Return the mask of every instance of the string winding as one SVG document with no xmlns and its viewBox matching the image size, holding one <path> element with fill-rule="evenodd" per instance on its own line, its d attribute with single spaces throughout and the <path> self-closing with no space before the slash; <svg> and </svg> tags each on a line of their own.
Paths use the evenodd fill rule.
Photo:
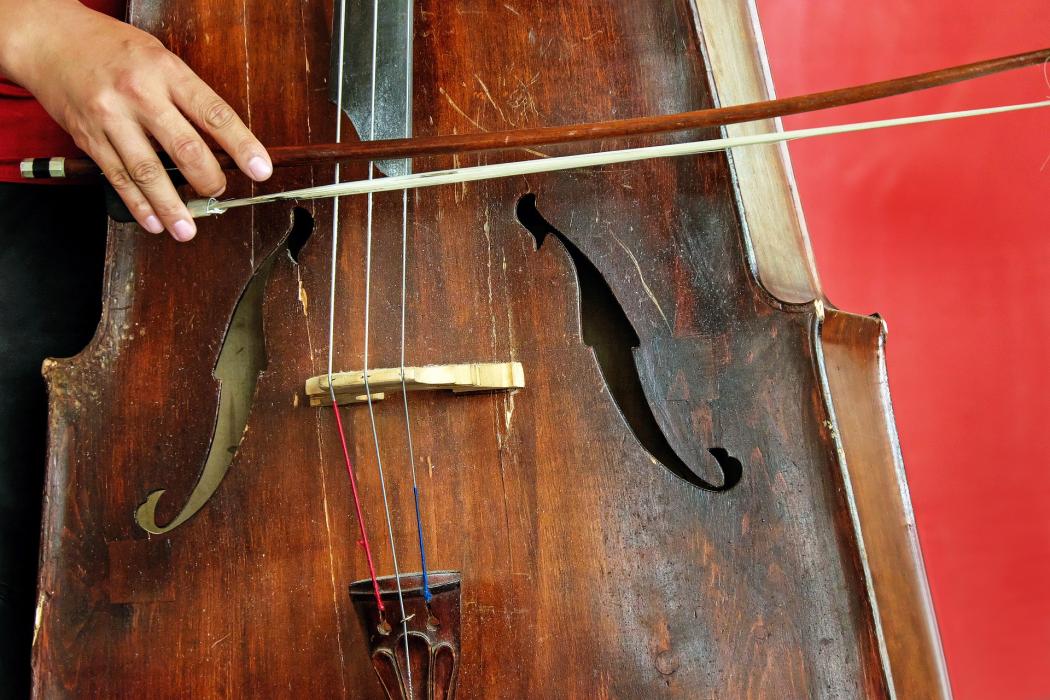
<svg viewBox="0 0 1050 700">
<path fill-rule="evenodd" d="M 372 395 L 369 382 L 369 351 L 372 251 L 374 212 L 374 194 L 368 193 L 367 203 L 363 345 L 363 370 L 362 375 L 374 447 L 385 517 L 385 521 L 400 613 L 406 663 L 405 667 L 408 697 L 414 697 L 411 659 L 409 643 L 408 620 L 405 611 L 404 600 L 388 495 L 380 447 Z M 369 139 L 374 141 L 376 128 L 376 92 L 378 57 L 378 32 L 379 0 L 374 0 L 373 4 Z M 368 180 L 374 179 L 374 161 L 368 161 Z M 341 119 L 341 107 L 338 114 Z"/>
<path fill-rule="evenodd" d="M 406 361 L 407 272 L 408 210 L 408 189 L 402 191 L 402 227 L 400 329 L 400 373 L 405 429 L 412 483 L 415 518 L 421 564 L 422 588 L 424 599 L 427 604 L 431 603 L 432 595 L 429 585 L 420 502 L 420 493 L 418 485 L 405 373 Z M 413 103 L 412 97 L 413 55 L 413 0 L 405 0 L 405 88 L 404 135 L 406 139 L 412 137 Z M 405 174 L 410 174 L 412 170 L 412 160 L 406 157 L 403 162 Z"/>
<path fill-rule="evenodd" d="M 335 339 L 336 282 L 338 269 L 339 215 L 339 196 L 333 198 L 332 217 L 332 231 L 330 281 L 327 374 L 329 390 L 339 438 L 345 463 L 351 486 L 355 512 L 360 534 L 360 543 L 364 550 L 377 608 L 382 615 L 384 607 L 362 510 L 353 463 L 349 451 L 332 380 Z M 337 112 L 335 130 L 336 142 L 342 141 L 341 117 L 343 100 L 343 65 L 340 61 L 338 74 L 337 97 Z M 339 50 L 341 56 L 345 46 L 346 9 L 344 0 L 339 0 Z M 340 166 L 337 162 L 334 172 L 334 184 L 340 184 Z"/>
<path fill-rule="evenodd" d="M 391 512 L 369 379 L 370 318 L 374 208 L 373 193 L 367 196 L 364 291 L 362 374 L 378 474 L 385 515 L 385 521 L 401 620 L 401 627 L 406 661 L 410 657 L 408 623 L 394 536 Z M 333 381 L 338 264 L 338 245 L 340 229 L 339 194 L 333 200 L 333 221 L 330 279 L 327 379 L 338 435 L 351 485 L 356 515 L 366 556 L 376 604 L 382 619 L 385 610 L 365 526 L 355 474 L 339 409 Z M 411 469 L 416 523 L 422 568 L 424 600 L 429 604 L 431 597 L 428 583 L 418 484 L 416 478 L 414 450 L 411 435 L 411 422 L 407 400 L 407 391 L 403 391 L 403 406 Z M 402 196 L 401 326 L 400 353 L 402 390 L 406 389 L 404 376 L 405 370 L 407 279 L 408 198 L 406 189 Z M 374 141 L 376 130 L 376 86 L 377 80 L 379 0 L 373 0 L 369 138 Z M 411 0 L 406 1 L 406 79 L 405 136 L 411 136 L 411 51 L 412 19 Z M 345 60 L 339 60 L 337 74 L 336 142 L 341 143 L 345 68 Z M 345 56 L 346 25 L 345 0 L 339 0 L 339 57 Z M 414 697 L 411 662 L 405 668 L 408 697 Z M 332 187 L 340 186 L 340 167 L 337 162 Z M 374 160 L 368 163 L 368 182 L 374 179 Z M 410 173 L 411 160 L 405 159 L 405 172 Z"/>
</svg>

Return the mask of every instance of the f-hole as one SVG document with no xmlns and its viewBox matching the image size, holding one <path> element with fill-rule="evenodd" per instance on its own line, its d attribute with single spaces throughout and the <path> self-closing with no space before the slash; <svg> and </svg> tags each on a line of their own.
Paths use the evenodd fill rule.
<svg viewBox="0 0 1050 700">
<path fill-rule="evenodd" d="M 297 208 L 292 211 L 290 228 L 284 239 L 258 267 L 248 282 L 233 310 L 213 373 L 220 387 L 216 419 L 207 454 L 195 485 L 177 514 L 163 525 L 157 520 L 158 505 L 165 492 L 163 488 L 152 491 L 137 509 L 134 516 L 136 523 L 150 534 L 160 535 L 175 529 L 195 515 L 210 499 L 222 482 L 240 447 L 250 415 L 258 378 L 267 365 L 263 320 L 263 307 L 266 288 L 280 251 L 285 250 L 293 263 L 298 264 L 298 256 L 313 231 L 313 218 L 305 209 Z"/>
<path fill-rule="evenodd" d="M 582 339 L 595 353 L 605 383 L 628 426 L 643 447 L 672 473 L 699 488 L 714 491 L 728 491 L 741 480 L 742 464 L 722 447 L 712 447 L 707 449 L 723 471 L 723 483 L 718 486 L 700 478 L 678 455 L 669 443 L 649 405 L 634 360 L 634 351 L 640 344 L 639 337 L 601 272 L 572 241 L 544 218 L 537 208 L 535 195 L 530 193 L 519 198 L 516 208 L 517 219 L 535 238 L 537 251 L 549 235 L 555 237 L 570 255 L 576 272 L 580 295 L 580 317 Z"/>
<path fill-rule="evenodd" d="M 286 243 L 288 254 L 292 261 L 298 264 L 300 253 L 312 235 L 314 228 L 314 220 L 311 214 L 305 209 L 301 207 L 295 207 L 292 212 L 292 224 Z"/>
</svg>

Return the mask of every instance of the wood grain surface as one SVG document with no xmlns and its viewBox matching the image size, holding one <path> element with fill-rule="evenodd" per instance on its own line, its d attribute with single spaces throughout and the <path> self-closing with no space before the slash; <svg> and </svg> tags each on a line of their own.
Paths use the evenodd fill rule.
<svg viewBox="0 0 1050 700">
<path fill-rule="evenodd" d="M 459 396 L 423 392 L 410 398 L 430 566 L 462 572 L 460 698 L 888 697 L 894 678 L 865 554 L 820 352 L 821 304 L 781 302 L 756 282 L 730 157 L 711 155 L 425 190 L 410 194 L 408 364 L 521 362 L 528 384 L 518 392 Z M 340 234 L 334 367 L 348 371 L 362 367 L 365 201 L 347 198 L 333 227 L 331 202 L 260 207 L 202 221 L 195 242 L 184 246 L 126 225 L 111 226 L 103 320 L 93 344 L 78 357 L 45 366 L 51 393 L 51 432 L 34 671 L 37 697 L 382 697 L 347 587 L 367 575 L 331 409 L 308 407 L 301 387 L 326 367 L 330 247 L 334 227 Z M 569 0 L 557 4 L 509 0 L 426 0 L 416 5 L 414 131 L 426 136 L 560 124 L 702 109 L 715 104 L 702 38 L 705 19 L 688 0 Z M 335 110 L 325 95 L 332 7 L 313 0 L 228 2 L 131 2 L 131 21 L 157 35 L 230 101 L 265 142 L 332 141 Z M 157 518 L 170 520 L 193 488 L 212 442 L 220 386 L 212 373 L 237 300 L 270 251 L 313 227 L 304 248 L 276 255 L 263 299 L 266 368 L 260 374 L 246 428 L 226 477 L 199 514 L 164 536 L 146 536 L 133 513 L 151 491 L 166 487 Z M 398 366 L 401 198 L 394 192 L 375 197 L 370 366 Z M 375 405 L 401 567 L 418 570 L 405 434 L 399 401 Z M 393 573 L 367 411 L 354 405 L 343 409 L 380 575 Z M 647 452 L 627 417 L 648 410 L 671 448 L 697 479 L 716 485 L 724 478 L 712 450 L 740 460 L 743 478 L 726 492 L 696 488 Z M 598 361 L 628 351 L 631 334 L 643 405 L 617 406 L 632 368 Z M 297 188 L 330 180 L 331 170 L 283 170 L 265 188 Z M 503 154 L 419 158 L 416 170 L 497 162 Z M 561 233 L 601 275 L 589 276 L 555 235 L 538 242 L 538 220 Z M 602 281 L 614 300 L 580 313 Z M 343 169 L 346 180 L 368 174 L 358 165 Z M 913 565 L 909 549 L 890 561 Z"/>
</svg>

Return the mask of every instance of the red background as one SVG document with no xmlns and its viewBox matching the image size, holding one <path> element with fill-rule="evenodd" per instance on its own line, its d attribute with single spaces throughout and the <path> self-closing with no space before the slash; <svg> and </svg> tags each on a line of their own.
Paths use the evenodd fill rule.
<svg viewBox="0 0 1050 700">
<path fill-rule="evenodd" d="M 890 384 L 913 501 L 951 681 L 957 698 L 1050 698 L 1050 293 L 1050 212 L 1046 205 L 1050 182 L 1050 109 L 801 142 L 790 145 L 801 198 L 825 290 L 837 307 L 860 313 L 880 312 L 887 320 Z M 785 96 L 876 80 L 1050 46 L 1050 4 L 1045 0 L 880 0 L 876 2 L 829 2 L 825 0 L 757 0 L 777 93 Z M 790 128 L 1047 99 L 1050 87 L 1040 67 L 914 95 L 784 120 Z"/>
</svg>

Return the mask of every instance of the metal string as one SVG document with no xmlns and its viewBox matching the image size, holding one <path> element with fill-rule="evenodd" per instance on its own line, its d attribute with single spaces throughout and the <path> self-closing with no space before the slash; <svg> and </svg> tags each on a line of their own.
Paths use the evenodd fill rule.
<svg viewBox="0 0 1050 700">
<path fill-rule="evenodd" d="M 405 375 L 407 295 L 407 252 L 408 230 L 408 190 L 402 190 L 402 199 L 401 317 L 400 322 L 400 372 L 405 426 L 409 461 L 411 470 L 415 515 L 421 566 L 423 596 L 428 605 L 432 598 L 429 586 L 420 503 L 420 495 L 418 486 L 408 399 L 408 393 Z M 406 93 L 404 118 L 405 122 L 404 137 L 411 137 L 413 114 L 412 100 L 413 52 L 413 0 L 406 0 L 405 23 L 405 54 L 406 68 L 405 73 Z M 404 161 L 404 174 L 412 173 L 412 160 L 407 157 Z"/>
<path fill-rule="evenodd" d="M 408 619 L 405 612 L 400 570 L 398 564 L 388 496 L 380 449 L 373 402 L 368 375 L 372 251 L 374 195 L 370 192 L 367 197 L 367 212 L 366 229 L 363 363 L 363 382 L 375 450 L 377 468 L 381 487 L 389 546 L 391 554 L 400 612 L 404 646 L 408 697 L 413 697 L 411 659 L 409 651 Z M 370 140 L 375 140 L 379 0 L 374 0 L 373 5 L 370 114 Z M 374 162 L 370 161 L 368 165 L 368 180 L 374 179 Z"/>
<path fill-rule="evenodd" d="M 328 387 L 343 455 L 351 486 L 356 515 L 363 548 L 365 552 L 374 595 L 380 615 L 384 610 L 378 580 L 362 512 L 355 474 L 347 443 L 332 379 L 334 354 L 336 285 L 338 268 L 338 249 L 340 217 L 339 212 L 340 199 L 337 195 L 333 200 L 328 341 L 327 373 Z M 337 101 L 335 137 L 337 143 L 341 141 L 343 96 L 344 61 L 339 61 L 337 84 Z M 339 55 L 344 56 L 345 40 L 346 14 L 345 0 L 339 0 Z M 340 180 L 340 163 L 335 163 L 334 184 L 338 184 Z"/>
</svg>

